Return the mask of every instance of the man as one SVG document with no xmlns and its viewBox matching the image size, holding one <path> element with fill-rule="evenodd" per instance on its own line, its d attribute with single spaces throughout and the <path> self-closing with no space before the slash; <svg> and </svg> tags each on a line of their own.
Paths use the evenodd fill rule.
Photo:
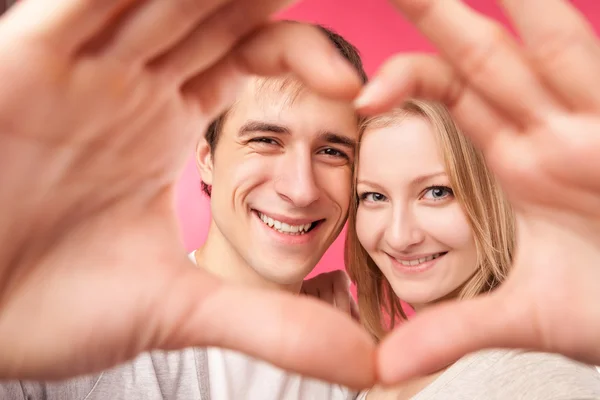
<svg viewBox="0 0 600 400">
<path fill-rule="evenodd" d="M 212 123 L 197 148 L 197 159 L 204 187 L 211 200 L 212 218 L 206 244 L 191 254 L 192 260 L 201 268 L 230 283 L 263 290 L 277 290 L 299 295 L 304 280 L 340 232 L 346 220 L 350 198 L 350 186 L 359 119 L 351 104 L 325 98 L 313 92 L 291 75 L 278 78 L 250 78 L 233 106 Z M 102 373 L 57 383 L 14 382 L 0 386 L 0 397 L 7 399 L 74 400 L 83 398 L 146 399 L 160 396 L 167 399 L 301 399 L 352 399 L 355 393 L 343 387 L 293 374 L 241 353 L 211 347 L 190 349 L 172 353 L 156 352 L 143 354 L 132 362 Z M 366 77 L 358 51 L 341 36 L 320 26 L 321 31 L 351 64 L 365 83 Z M 324 288 L 325 297 L 340 307 L 350 309 L 350 297 L 347 285 L 336 292 L 330 286 Z M 238 304 L 232 303 L 228 313 L 235 314 L 241 312 Z M 309 325 L 297 327 L 300 338 L 304 329 L 318 329 Z M 256 329 L 262 321 L 256 320 Z"/>
</svg>

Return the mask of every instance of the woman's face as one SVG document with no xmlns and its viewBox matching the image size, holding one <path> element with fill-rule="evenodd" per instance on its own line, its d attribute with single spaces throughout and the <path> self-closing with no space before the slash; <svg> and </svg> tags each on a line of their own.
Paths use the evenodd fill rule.
<svg viewBox="0 0 600 400">
<path fill-rule="evenodd" d="M 436 301 L 454 296 L 459 288 L 473 275 L 477 267 L 477 255 L 472 231 L 465 214 L 454 196 L 435 135 L 429 123 L 421 117 L 409 116 L 399 122 L 383 128 L 368 129 L 364 134 L 360 148 L 357 193 L 360 201 L 357 213 L 356 227 L 358 239 L 390 283 L 397 296 L 410 304 L 417 310 Z"/>
</svg>

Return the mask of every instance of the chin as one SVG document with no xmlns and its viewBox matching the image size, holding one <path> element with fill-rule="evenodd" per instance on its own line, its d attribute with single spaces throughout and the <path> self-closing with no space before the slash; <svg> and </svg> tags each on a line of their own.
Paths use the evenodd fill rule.
<svg viewBox="0 0 600 400">
<path fill-rule="evenodd" d="M 291 285 L 303 281 L 307 275 L 311 273 L 315 266 L 310 267 L 303 263 L 304 265 L 297 264 L 291 265 L 288 260 L 288 263 L 279 263 L 273 264 L 272 262 L 264 263 L 259 267 L 254 269 L 257 273 L 267 280 L 274 283 L 282 285 Z"/>
<path fill-rule="evenodd" d="M 443 297 L 436 294 L 420 292 L 418 292 L 407 290 L 398 290 L 393 290 L 398 298 L 405 303 L 409 304 L 412 308 L 417 309 L 421 309 L 437 302 L 437 301 Z"/>
<path fill-rule="evenodd" d="M 289 274 L 284 275 L 276 273 L 265 273 L 260 274 L 268 281 L 278 285 L 293 285 L 302 282 L 309 273 Z"/>
</svg>

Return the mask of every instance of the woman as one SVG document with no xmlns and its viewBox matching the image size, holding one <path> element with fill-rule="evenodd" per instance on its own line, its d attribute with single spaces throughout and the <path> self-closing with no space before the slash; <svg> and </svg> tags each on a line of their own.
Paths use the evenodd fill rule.
<svg viewBox="0 0 600 400">
<path fill-rule="evenodd" d="M 400 321 L 407 318 L 403 303 L 409 304 L 416 313 L 442 300 L 470 298 L 493 290 L 504 281 L 510 268 L 515 242 L 514 218 L 509 205 L 485 164 L 483 157 L 459 131 L 445 108 L 438 104 L 413 100 L 393 112 L 367 120 L 362 131 L 354 184 L 356 195 L 350 213 L 346 255 L 349 274 L 357 286 L 359 305 L 362 323 L 378 341 Z M 394 388 L 374 388 L 360 395 L 358 399 L 509 399 L 524 398 L 529 399 L 600 398 L 600 375 L 592 367 L 555 355 L 522 351 L 489 350 L 470 355 L 434 374 Z"/>
</svg>

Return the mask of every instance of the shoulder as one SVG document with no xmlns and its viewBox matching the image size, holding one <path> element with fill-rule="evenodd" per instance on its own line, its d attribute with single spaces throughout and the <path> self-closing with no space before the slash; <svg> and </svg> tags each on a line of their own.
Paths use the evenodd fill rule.
<svg viewBox="0 0 600 400">
<path fill-rule="evenodd" d="M 545 399 L 593 399 L 600 398 L 600 375 L 595 367 L 577 362 L 560 355 L 536 352 L 509 350 L 493 350 L 477 353 L 472 359 L 472 367 L 477 369 L 474 374 L 500 392 L 505 396 L 513 396 L 510 398 Z"/>
<path fill-rule="evenodd" d="M 94 374 L 61 381 L 12 381 L 0 383 L 0 398 L 3 400 L 80 400 L 86 398 L 93 389 L 100 378 L 102 374 Z"/>
<path fill-rule="evenodd" d="M 116 400 L 139 400 L 156 397 L 162 393 L 177 393 L 183 397 L 172 396 L 168 398 L 198 398 L 199 386 L 197 371 L 198 357 L 202 354 L 200 350 L 191 348 L 179 351 L 155 351 L 141 354 L 133 360 L 98 374 L 94 374 L 61 381 L 44 382 L 14 381 L 0 383 L 0 399 L 5 400 L 103 400 L 108 398 Z"/>
</svg>

